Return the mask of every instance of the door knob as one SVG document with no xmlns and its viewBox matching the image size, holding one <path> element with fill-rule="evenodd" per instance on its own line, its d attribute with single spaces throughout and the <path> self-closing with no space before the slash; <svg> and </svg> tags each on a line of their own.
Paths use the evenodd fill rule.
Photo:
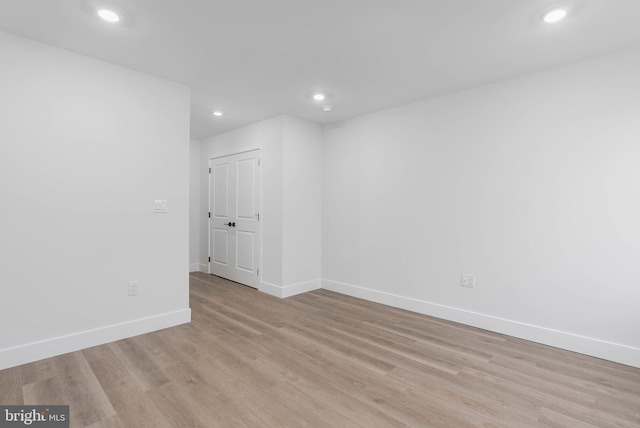
<svg viewBox="0 0 640 428">
<path fill-rule="evenodd" d="M 235 227 L 235 222 L 230 222 L 225 224 L 223 224 L 231 227 Z"/>
</svg>

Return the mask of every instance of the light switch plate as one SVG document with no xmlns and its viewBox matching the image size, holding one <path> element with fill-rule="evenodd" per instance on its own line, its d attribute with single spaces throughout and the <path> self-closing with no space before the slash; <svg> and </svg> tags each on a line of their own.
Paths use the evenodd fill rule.
<svg viewBox="0 0 640 428">
<path fill-rule="evenodd" d="M 154 208 L 153 212 L 156 213 L 167 213 L 167 200 L 154 200 Z"/>
</svg>

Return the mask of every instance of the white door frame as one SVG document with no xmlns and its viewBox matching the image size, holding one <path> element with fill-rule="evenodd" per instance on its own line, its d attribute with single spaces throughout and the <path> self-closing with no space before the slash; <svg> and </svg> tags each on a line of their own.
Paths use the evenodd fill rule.
<svg viewBox="0 0 640 428">
<path fill-rule="evenodd" d="M 208 163 L 208 171 L 204 172 L 208 174 L 208 210 L 209 216 L 207 224 L 208 224 L 208 262 L 207 266 L 209 274 L 212 274 L 211 269 L 211 259 L 212 255 L 211 251 L 213 243 L 212 240 L 212 219 L 210 215 L 212 211 L 212 178 L 211 174 L 212 166 L 212 162 L 217 159 L 252 152 L 257 152 L 259 161 L 258 166 L 258 215 L 259 213 L 258 232 L 259 237 L 258 262 L 257 284 L 256 288 L 259 288 L 262 276 L 262 272 L 263 226 L 262 228 L 263 221 L 262 214 L 263 198 L 262 169 L 260 164 L 261 154 L 261 147 L 255 147 L 231 153 L 217 154 L 209 158 Z"/>
</svg>

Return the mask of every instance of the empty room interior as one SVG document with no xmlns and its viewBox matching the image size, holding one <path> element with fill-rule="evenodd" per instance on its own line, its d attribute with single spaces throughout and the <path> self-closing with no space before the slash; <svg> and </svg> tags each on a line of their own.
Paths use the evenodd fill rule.
<svg viewBox="0 0 640 428">
<path fill-rule="evenodd" d="M 640 427 L 640 2 L 636 0 L 238 0 L 1 0 L 0 13 L 0 426 L 143 427 Z"/>
</svg>

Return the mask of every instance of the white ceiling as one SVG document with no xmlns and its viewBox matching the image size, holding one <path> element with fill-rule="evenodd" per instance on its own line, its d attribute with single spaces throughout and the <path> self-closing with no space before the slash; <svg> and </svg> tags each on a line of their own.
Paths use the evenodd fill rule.
<svg viewBox="0 0 640 428">
<path fill-rule="evenodd" d="M 594 56 L 640 44 L 640 0 L 93 0 L 0 0 L 0 29 L 188 85 L 192 91 L 191 131 L 193 138 L 200 139 L 283 113 L 287 113 L 321 123 L 337 121 L 400 104 Z M 97 19 L 89 10 L 97 4 L 110 5 L 125 12 L 126 24 L 111 25 Z M 541 23 L 540 13 L 556 5 L 569 6 L 570 13 L 566 21 L 553 25 Z M 327 92 L 335 111 L 325 114 L 310 96 L 315 89 Z M 210 112 L 220 108 L 227 113 L 223 118 L 213 118 Z"/>
</svg>

